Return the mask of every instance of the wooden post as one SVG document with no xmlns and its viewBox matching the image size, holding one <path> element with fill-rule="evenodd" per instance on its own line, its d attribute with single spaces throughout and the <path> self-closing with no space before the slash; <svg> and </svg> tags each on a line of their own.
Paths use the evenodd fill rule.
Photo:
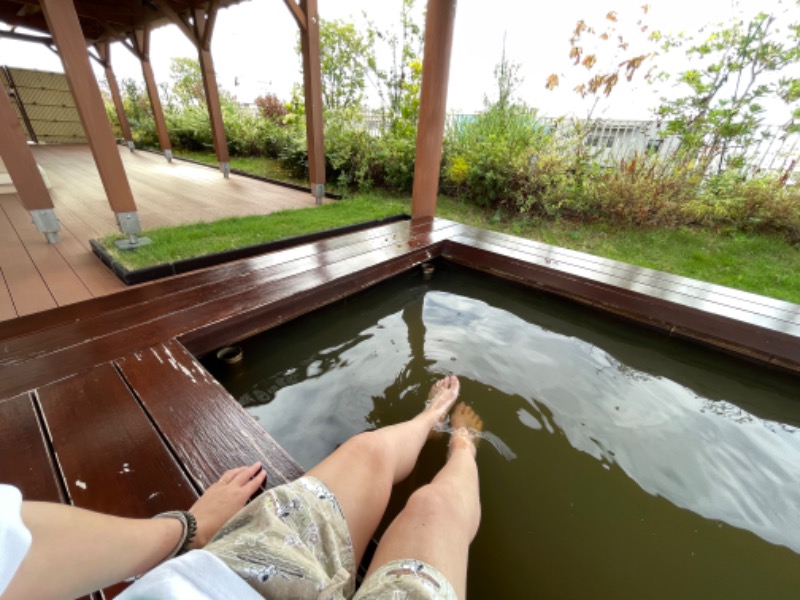
<svg viewBox="0 0 800 600">
<path fill-rule="evenodd" d="M 171 162 L 172 158 L 172 148 L 160 98 L 149 57 L 150 29 L 146 28 L 135 29 L 131 37 L 132 45 L 126 45 L 140 60 L 142 66 L 143 76 L 155 123 L 160 147 L 167 160 Z"/>
<path fill-rule="evenodd" d="M 323 111 L 320 48 L 319 18 L 317 0 L 301 0 L 299 7 L 304 17 L 305 28 L 299 18 L 303 65 L 306 124 L 307 138 L 309 179 L 317 204 L 321 204 L 324 193 L 326 172 L 323 130 Z"/>
<path fill-rule="evenodd" d="M 129 149 L 134 151 L 134 145 L 130 126 L 125 111 L 124 106 L 117 81 L 111 64 L 110 51 L 110 43 L 106 41 L 95 44 L 100 59 L 105 71 L 106 78 L 115 108 L 117 114 L 120 127 L 123 136 Z"/>
<path fill-rule="evenodd" d="M 204 93 L 208 110 L 215 152 L 225 179 L 229 177 L 230 170 L 229 161 L 229 155 L 217 81 L 210 46 L 218 8 L 216 0 L 209 0 L 204 8 L 194 8 L 191 14 L 191 19 L 176 11 L 169 1 L 165 0 L 159 4 L 159 10 L 171 20 L 187 37 L 194 44 L 198 51 L 198 59 L 203 80 Z"/>
<path fill-rule="evenodd" d="M 41 173 L 38 168 L 12 104 L 4 88 L 0 84 L 0 153 L 22 204 L 31 214 L 34 223 L 50 243 L 58 243 L 60 226 L 54 212 L 52 201 Z"/>
<path fill-rule="evenodd" d="M 412 203 L 412 217 L 434 216 L 436 207 L 446 111 L 446 107 L 450 62 L 456 7 L 456 0 L 428 0 L 427 10 L 423 66 Z"/>
<path fill-rule="evenodd" d="M 129 235 L 132 244 L 136 243 L 137 235 L 141 230 L 137 209 L 129 183 L 125 173 L 110 123 L 107 117 L 99 88 L 90 64 L 85 41 L 73 2 L 66 0 L 41 0 L 40 3 L 51 34 L 55 40 L 80 117 L 111 208 L 116 214 L 121 231 Z"/>
<path fill-rule="evenodd" d="M 199 61 L 203 78 L 204 89 L 210 121 L 213 141 L 217 159 L 224 176 L 228 179 L 230 171 L 228 146 L 221 107 L 212 54 L 209 49 L 200 49 L 199 54 Z"/>
<path fill-rule="evenodd" d="M 218 162 L 225 178 L 229 177 L 230 170 L 229 163 L 229 155 L 218 87 L 210 46 L 213 33 L 213 28 L 216 18 L 217 8 L 214 3 L 209 3 L 208 11 L 201 9 L 195 9 L 193 18 L 194 32 L 194 42 L 198 50 L 198 58 L 202 76 L 205 95 L 212 133 L 212 137 Z"/>
</svg>

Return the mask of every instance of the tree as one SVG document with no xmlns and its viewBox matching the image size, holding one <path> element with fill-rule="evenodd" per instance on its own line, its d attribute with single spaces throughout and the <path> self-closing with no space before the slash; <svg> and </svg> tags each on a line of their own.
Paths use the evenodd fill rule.
<svg viewBox="0 0 800 600">
<path fill-rule="evenodd" d="M 391 66 L 387 69 L 381 69 L 374 59 L 370 65 L 372 73 L 375 77 L 377 90 L 383 104 L 388 110 L 391 128 L 415 129 L 419 108 L 419 98 L 422 76 L 422 60 L 424 41 L 423 30 L 414 19 L 415 0 L 401 0 L 401 8 L 399 17 L 399 32 L 379 29 L 374 23 L 369 22 L 369 31 L 373 39 L 380 40 L 388 45 L 391 57 Z"/>
<path fill-rule="evenodd" d="M 789 109 L 792 117 L 783 125 L 786 131 L 797 131 L 800 123 L 800 78 L 786 74 L 791 70 L 795 75 L 800 57 L 800 23 L 791 24 L 784 30 L 779 29 L 776 15 L 760 13 L 747 21 L 738 19 L 726 26 L 720 26 L 699 44 L 690 40 L 686 55 L 695 67 L 682 72 L 677 76 L 677 85 L 684 93 L 673 99 L 663 98 L 656 116 L 666 124 L 665 132 L 679 137 L 688 159 L 699 159 L 699 165 L 704 171 L 716 160 L 720 171 L 728 165 L 741 166 L 745 148 L 755 140 L 765 116 L 765 103 L 781 99 Z M 679 38 L 666 38 L 664 44 L 665 49 L 680 47 L 685 43 Z"/>
<path fill-rule="evenodd" d="M 370 64 L 374 63 L 374 55 L 369 38 L 356 29 L 355 25 L 337 19 L 332 21 L 322 20 L 320 26 L 321 63 L 324 106 L 329 109 L 360 108 L 363 102 L 366 83 L 366 75 Z"/>
<path fill-rule="evenodd" d="M 606 14 L 604 28 L 592 26 L 581 20 L 577 22 L 571 38 L 569 57 L 575 66 L 582 66 L 589 75 L 588 79 L 579 83 L 574 90 L 583 97 L 605 95 L 607 98 L 624 77 L 628 82 L 632 81 L 637 72 L 649 62 L 651 67 L 646 76 L 649 80 L 655 68 L 652 64 L 657 54 L 654 44 L 661 39 L 661 32 L 651 31 L 644 19 L 649 12 L 649 5 L 645 4 L 641 8 L 643 14 L 636 21 L 635 25 L 630 25 L 620 28 L 620 15 L 615 11 L 611 11 Z M 559 86 L 561 81 L 558 74 L 553 73 L 547 79 L 545 87 L 551 91 Z M 621 30 L 627 31 L 626 35 L 621 34 Z"/>
<path fill-rule="evenodd" d="M 499 109 L 504 110 L 510 107 L 513 99 L 514 94 L 522 82 L 522 78 L 519 74 L 521 65 L 506 58 L 506 39 L 504 33 L 503 42 L 503 48 L 500 62 L 494 67 L 494 74 L 498 92 L 498 98 L 496 105 Z M 492 104 L 486 96 L 483 103 L 488 107 Z"/>
<path fill-rule="evenodd" d="M 269 93 L 255 98 L 255 103 L 262 117 L 273 120 L 279 121 L 288 114 L 288 110 L 285 104 L 273 93 Z"/>
<path fill-rule="evenodd" d="M 178 106 L 183 108 L 195 106 L 205 106 L 205 98 L 203 80 L 198 60 L 182 57 L 172 58 L 170 69 L 170 93 L 174 98 Z M 169 98 L 170 104 L 173 98 Z"/>
</svg>

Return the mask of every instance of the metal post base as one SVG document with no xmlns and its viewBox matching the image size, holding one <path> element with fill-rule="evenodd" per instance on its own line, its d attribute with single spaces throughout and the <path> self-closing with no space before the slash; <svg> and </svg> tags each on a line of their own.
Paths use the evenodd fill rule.
<svg viewBox="0 0 800 600">
<path fill-rule="evenodd" d="M 311 192 L 315 197 L 317 206 L 323 204 L 323 199 L 325 195 L 325 184 L 311 184 Z"/>
<path fill-rule="evenodd" d="M 165 149 L 164 148 L 163 153 L 166 158 L 168 162 L 172 162 L 173 157 L 172 150 L 170 149 Z"/>
<path fill-rule="evenodd" d="M 60 224 L 53 209 L 41 209 L 39 210 L 31 210 L 30 212 L 33 222 L 36 226 L 38 231 L 44 234 L 48 242 L 52 244 L 58 243 L 60 239 L 59 233 L 60 229 Z"/>
<path fill-rule="evenodd" d="M 132 250 L 145 245 L 152 244 L 152 239 L 145 237 L 138 237 L 141 230 L 141 226 L 138 217 L 138 213 L 134 212 L 116 213 L 117 219 L 121 232 L 128 235 L 128 239 L 119 240 L 115 241 L 115 245 L 121 250 Z"/>
<path fill-rule="evenodd" d="M 129 234 L 128 239 L 116 240 L 115 243 L 116 247 L 121 250 L 133 250 L 145 245 L 148 245 L 152 243 L 151 239 L 147 237 L 140 237 L 135 234 Z"/>
<path fill-rule="evenodd" d="M 225 179 L 228 179 L 230 175 L 230 167 L 229 162 L 220 162 L 220 169 L 222 172 Z"/>
<path fill-rule="evenodd" d="M 126 143 L 127 147 L 129 148 L 130 152 L 134 152 L 135 148 L 134 142 L 131 140 L 127 140 Z"/>
</svg>

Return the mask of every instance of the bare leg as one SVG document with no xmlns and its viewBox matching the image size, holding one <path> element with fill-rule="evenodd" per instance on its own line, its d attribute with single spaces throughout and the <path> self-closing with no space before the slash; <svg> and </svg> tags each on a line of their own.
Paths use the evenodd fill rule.
<svg viewBox="0 0 800 600">
<path fill-rule="evenodd" d="M 459 382 L 455 376 L 448 376 L 436 382 L 431 391 L 426 409 L 412 420 L 357 435 L 349 440 L 307 473 L 319 479 L 328 486 L 335 495 L 344 513 L 352 539 L 356 563 L 359 564 L 369 543 L 386 509 L 393 485 L 402 480 L 411 472 L 433 426 L 447 414 L 458 396 Z"/>
<path fill-rule="evenodd" d="M 392 561 L 406 559 L 414 559 L 426 562 L 443 573 L 462 600 L 466 597 L 466 584 L 468 549 L 478 529 L 481 513 L 479 496 L 478 473 L 475 461 L 476 446 L 469 429 L 481 431 L 483 425 L 479 416 L 468 406 L 459 403 L 451 418 L 453 430 L 448 461 L 430 484 L 419 489 L 411 497 L 403 510 L 392 523 L 380 542 L 368 573 Z"/>
</svg>

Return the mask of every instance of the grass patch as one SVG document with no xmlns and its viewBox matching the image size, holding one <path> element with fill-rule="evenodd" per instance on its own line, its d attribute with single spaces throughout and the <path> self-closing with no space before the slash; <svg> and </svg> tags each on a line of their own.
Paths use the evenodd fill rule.
<svg viewBox="0 0 800 600">
<path fill-rule="evenodd" d="M 800 304 L 800 246 L 790 244 L 780 235 L 733 232 L 719 232 L 686 228 L 627 228 L 610 225 L 524 219 L 512 214 L 487 210 L 457 199 L 440 197 L 437 206 L 437 216 L 477 227 L 515 235 L 628 263 L 744 290 Z M 153 230 L 146 233 L 155 243 L 131 252 L 119 252 L 112 242 L 121 235 L 109 236 L 102 241 L 116 259 L 130 270 L 183 259 L 385 217 L 411 211 L 410 199 L 379 193 L 361 193 L 352 198 L 318 207 L 284 211 L 264 216 L 232 218 L 216 222 Z"/>
<path fill-rule="evenodd" d="M 239 156 L 230 156 L 229 161 L 230 167 L 262 177 L 288 182 L 307 187 L 309 183 L 307 179 L 293 177 L 290 170 L 283 166 L 279 160 L 263 157 L 249 156 L 245 157 Z M 210 151 L 192 151 L 180 149 L 175 151 L 175 157 L 180 158 L 186 158 L 214 166 L 218 164 L 215 153 Z"/>
<path fill-rule="evenodd" d="M 780 235 L 702 230 L 686 228 L 625 228 L 612 225 L 524 219 L 505 213 L 486 211 L 468 203 L 448 198 L 440 198 L 436 215 L 477 227 L 498 231 L 641 266 L 731 287 L 800 304 L 800 246 L 790 244 Z"/>
<path fill-rule="evenodd" d="M 153 240 L 153 244 L 130 251 L 119 251 L 113 242 L 123 237 L 120 233 L 108 236 L 100 241 L 114 259 L 128 269 L 133 270 L 277 240 L 401 214 L 408 210 L 408 202 L 372 196 L 362 196 L 356 199 L 342 200 L 316 207 L 286 210 L 266 215 L 227 218 L 211 223 L 203 222 L 176 227 L 152 229 L 142 233 Z"/>
</svg>

